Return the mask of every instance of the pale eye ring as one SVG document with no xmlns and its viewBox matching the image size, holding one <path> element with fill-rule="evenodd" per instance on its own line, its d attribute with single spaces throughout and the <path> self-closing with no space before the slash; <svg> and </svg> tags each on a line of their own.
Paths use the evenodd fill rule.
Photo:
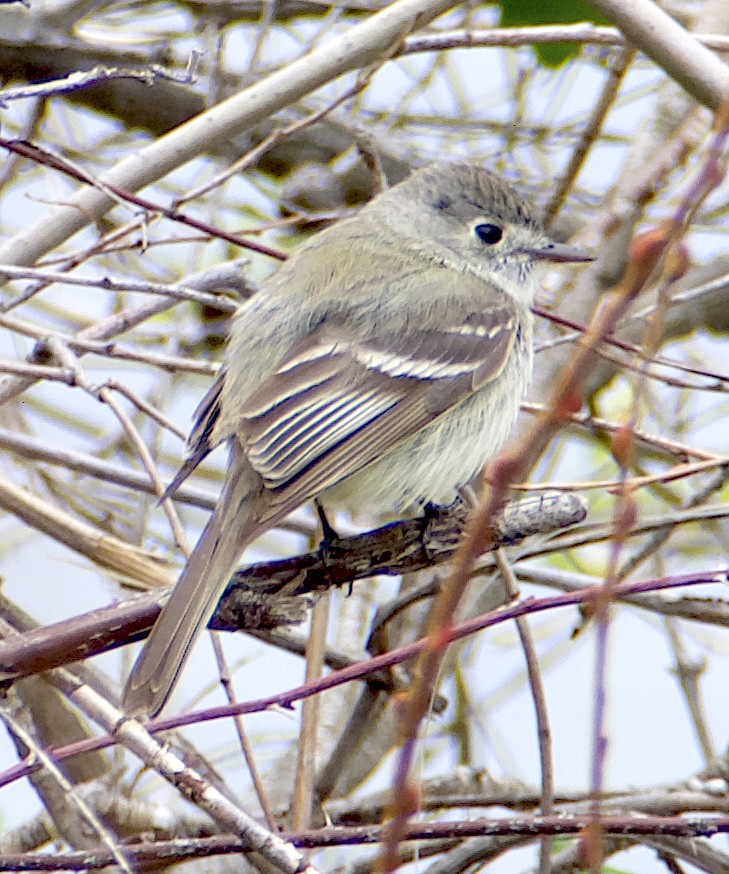
<svg viewBox="0 0 729 874">
<path fill-rule="evenodd" d="M 503 238 L 504 232 L 501 226 L 491 223 L 477 223 L 473 228 L 473 232 L 480 241 L 488 245 L 497 245 Z"/>
</svg>

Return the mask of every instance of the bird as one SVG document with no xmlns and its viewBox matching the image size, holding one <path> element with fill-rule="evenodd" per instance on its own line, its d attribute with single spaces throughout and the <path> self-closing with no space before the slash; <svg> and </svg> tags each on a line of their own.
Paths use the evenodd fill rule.
<svg viewBox="0 0 729 874">
<path fill-rule="evenodd" d="M 534 205 L 503 177 L 472 161 L 440 161 L 415 171 L 403 181 L 376 196 L 358 212 L 317 233 L 305 243 L 239 309 L 233 319 L 224 364 L 196 412 L 185 461 L 164 495 L 169 497 L 211 451 L 223 443 L 230 449 L 227 476 L 216 506 L 131 671 L 123 695 L 123 712 L 142 719 L 156 716 L 167 701 L 198 633 L 209 621 L 242 552 L 255 539 L 301 505 L 316 499 L 328 510 L 344 510 L 353 515 L 379 510 L 416 511 L 427 503 L 451 499 L 501 447 L 514 423 L 531 375 L 533 354 L 533 304 L 540 263 L 591 261 L 582 251 L 554 241 L 545 234 Z"/>
</svg>

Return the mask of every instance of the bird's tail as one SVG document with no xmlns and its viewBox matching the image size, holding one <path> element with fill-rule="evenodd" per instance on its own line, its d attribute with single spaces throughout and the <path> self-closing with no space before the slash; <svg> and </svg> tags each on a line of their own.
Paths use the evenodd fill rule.
<svg viewBox="0 0 729 874">
<path fill-rule="evenodd" d="M 162 709 L 170 694 L 198 633 L 205 627 L 213 614 L 237 560 L 244 548 L 272 523 L 270 518 L 264 519 L 267 503 L 260 481 L 253 473 L 239 448 L 233 445 L 226 484 L 219 501 L 167 602 L 163 608 L 131 672 L 124 691 L 122 707 L 127 715 L 153 717 Z"/>
</svg>

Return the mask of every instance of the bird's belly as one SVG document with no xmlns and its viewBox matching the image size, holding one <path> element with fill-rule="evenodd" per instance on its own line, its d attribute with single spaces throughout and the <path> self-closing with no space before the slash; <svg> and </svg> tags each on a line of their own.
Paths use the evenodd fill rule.
<svg viewBox="0 0 729 874">
<path fill-rule="evenodd" d="M 325 505 L 343 509 L 356 516 L 362 513 L 406 509 L 420 506 L 429 501 L 437 503 L 450 502 L 459 487 L 467 483 L 502 446 L 518 413 L 521 390 L 506 394 L 494 390 L 495 386 L 489 385 L 418 432 L 391 449 L 375 462 L 329 489 L 321 496 Z"/>
</svg>

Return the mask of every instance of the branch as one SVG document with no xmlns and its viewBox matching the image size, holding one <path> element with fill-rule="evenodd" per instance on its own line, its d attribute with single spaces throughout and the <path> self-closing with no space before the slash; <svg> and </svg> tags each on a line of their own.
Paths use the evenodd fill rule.
<svg viewBox="0 0 729 874">
<path fill-rule="evenodd" d="M 715 111 L 729 96 L 729 68 L 712 51 L 705 47 L 656 4 L 650 0 L 590 0 L 590 4 L 621 30 L 625 37 L 661 67 L 693 97 L 700 103 Z"/>
<path fill-rule="evenodd" d="M 516 836 L 532 840 L 539 835 L 562 836 L 577 836 L 589 825 L 587 816 L 513 816 L 433 823 L 421 823 L 408 827 L 405 841 L 480 838 L 487 836 Z M 729 833 L 729 816 L 662 817 L 621 814 L 602 818 L 604 833 L 619 836 L 650 836 L 663 835 L 687 838 Z M 206 858 L 249 851 L 249 842 L 230 835 L 221 835 L 217 837 L 140 843 L 124 846 L 125 855 L 130 862 L 139 866 L 177 863 L 186 859 Z M 98 869 L 107 867 L 114 861 L 109 852 L 100 849 L 95 852 L 45 854 L 40 858 L 29 854 L 8 854 L 0 856 L 0 871 L 58 871 Z M 383 825 L 361 825 L 341 827 L 333 826 L 285 836 L 293 846 L 308 849 L 376 844 L 382 840 Z M 717 858 L 725 859 L 726 855 L 717 853 Z"/>
<path fill-rule="evenodd" d="M 432 508 L 425 525 L 422 518 L 392 523 L 369 533 L 341 539 L 321 550 L 288 559 L 256 564 L 235 573 L 209 626 L 217 630 L 266 630 L 303 622 L 311 595 L 379 574 L 400 574 L 448 562 L 458 545 L 466 515 L 461 501 L 447 507 Z M 156 619 L 169 591 L 159 591 L 28 632 L 0 643 L 0 680 L 11 680 L 63 665 L 144 638 Z M 553 493 L 508 504 L 494 525 L 493 547 L 511 544 L 532 534 L 543 533 L 577 523 L 586 516 L 586 505 L 580 496 Z"/>
</svg>

